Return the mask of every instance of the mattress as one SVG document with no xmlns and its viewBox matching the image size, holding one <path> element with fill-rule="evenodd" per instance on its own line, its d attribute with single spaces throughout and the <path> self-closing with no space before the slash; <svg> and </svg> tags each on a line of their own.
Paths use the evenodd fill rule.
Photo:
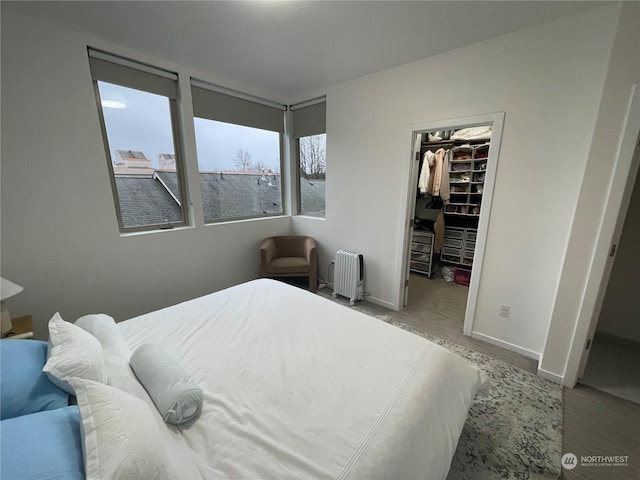
<svg viewBox="0 0 640 480">
<path fill-rule="evenodd" d="M 158 416 L 171 462 L 182 478 L 282 479 L 287 478 L 445 478 L 469 409 L 477 392 L 487 385 L 481 372 L 453 353 L 421 337 L 301 289 L 273 280 L 259 279 L 119 323 L 118 327 L 131 351 L 148 341 L 159 344 L 189 372 L 204 391 L 203 413 L 196 420 L 182 426 L 167 426 Z M 115 387 L 134 390 L 135 378 L 112 378 Z M 138 388 L 138 397 L 146 393 Z"/>
</svg>

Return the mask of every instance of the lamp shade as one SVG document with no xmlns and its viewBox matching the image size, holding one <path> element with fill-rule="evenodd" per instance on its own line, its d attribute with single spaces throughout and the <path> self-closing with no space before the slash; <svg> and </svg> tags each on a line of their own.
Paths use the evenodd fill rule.
<svg viewBox="0 0 640 480">
<path fill-rule="evenodd" d="M 10 297 L 19 293 L 23 290 L 23 287 L 0 276 L 1 283 L 0 281 L 0 300 L 4 300 Z"/>
</svg>

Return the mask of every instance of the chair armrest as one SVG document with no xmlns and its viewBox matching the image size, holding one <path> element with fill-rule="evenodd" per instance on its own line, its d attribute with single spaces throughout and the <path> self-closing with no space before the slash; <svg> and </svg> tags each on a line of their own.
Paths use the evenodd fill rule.
<svg viewBox="0 0 640 480">
<path fill-rule="evenodd" d="M 263 277 L 267 275 L 267 268 L 270 262 L 275 258 L 276 254 L 275 242 L 273 238 L 270 237 L 263 240 L 259 246 L 260 262 L 260 275 Z"/>
<path fill-rule="evenodd" d="M 314 239 L 308 236 L 305 240 L 305 255 L 310 268 L 315 270 L 317 259 L 316 247 L 316 243 Z"/>
</svg>

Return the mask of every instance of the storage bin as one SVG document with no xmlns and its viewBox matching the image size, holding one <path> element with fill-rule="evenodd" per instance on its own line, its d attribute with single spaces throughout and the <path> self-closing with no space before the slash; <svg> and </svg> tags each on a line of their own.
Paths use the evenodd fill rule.
<svg viewBox="0 0 640 480">
<path fill-rule="evenodd" d="M 463 241 L 459 239 L 457 239 L 449 238 L 445 237 L 443 243 L 444 246 L 456 248 L 461 248 L 462 246 Z"/>
<path fill-rule="evenodd" d="M 464 228 L 450 227 L 446 228 L 445 229 L 444 237 L 447 238 L 454 238 L 463 239 L 465 230 Z"/>
<path fill-rule="evenodd" d="M 443 254 L 442 253 L 441 258 L 444 262 L 460 263 L 460 257 L 458 256 L 451 256 Z"/>
<path fill-rule="evenodd" d="M 460 261 L 461 253 L 461 249 L 458 248 L 458 249 L 446 247 L 443 246 L 442 250 L 442 254 L 445 255 L 455 257 L 457 258 L 457 261 Z"/>
<path fill-rule="evenodd" d="M 427 263 L 415 262 L 412 261 L 411 265 L 411 269 L 421 271 L 428 273 L 430 273 L 430 264 Z"/>
<path fill-rule="evenodd" d="M 426 263 L 430 263 L 430 255 L 427 253 L 417 253 L 413 252 L 412 251 L 411 256 L 412 261 L 417 261 Z"/>
<path fill-rule="evenodd" d="M 454 270 L 454 283 L 465 286 L 469 286 L 470 282 L 471 271 L 463 268 L 455 267 Z"/>
<path fill-rule="evenodd" d="M 412 242 L 411 250 L 413 251 L 430 253 L 431 249 L 431 245 L 429 244 Z"/>
<path fill-rule="evenodd" d="M 433 234 L 431 233 L 427 233 L 427 234 L 416 232 L 414 230 L 413 237 L 413 242 L 422 243 L 422 244 L 431 245 L 432 243 L 433 238 Z"/>
</svg>

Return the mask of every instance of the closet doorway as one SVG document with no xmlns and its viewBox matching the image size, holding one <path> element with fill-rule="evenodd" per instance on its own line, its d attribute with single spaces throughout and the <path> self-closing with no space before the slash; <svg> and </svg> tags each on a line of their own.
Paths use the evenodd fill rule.
<svg viewBox="0 0 640 480">
<path fill-rule="evenodd" d="M 412 145 L 409 172 L 402 261 L 402 278 L 398 305 L 428 309 L 450 324 L 445 328 L 451 328 L 451 318 L 464 318 L 462 328 L 464 335 L 471 335 L 482 267 L 504 118 L 504 112 L 494 114 L 413 125 L 411 136 Z M 487 139 L 487 129 L 491 133 Z"/>
</svg>

